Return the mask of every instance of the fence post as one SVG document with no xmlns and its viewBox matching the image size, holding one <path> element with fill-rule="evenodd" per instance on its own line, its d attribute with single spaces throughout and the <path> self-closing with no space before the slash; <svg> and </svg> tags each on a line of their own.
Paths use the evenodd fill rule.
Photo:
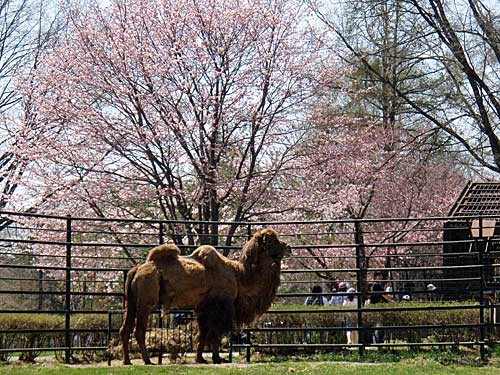
<svg viewBox="0 0 500 375">
<path fill-rule="evenodd" d="M 251 224 L 247 224 L 247 239 L 249 240 L 251 239 L 253 235 L 252 236 L 252 231 Z"/>
<path fill-rule="evenodd" d="M 358 292 L 357 305 L 357 316 L 358 338 L 358 342 L 360 345 L 358 348 L 360 357 L 364 355 L 364 343 L 365 333 L 362 310 L 363 308 L 365 297 L 365 281 L 363 275 L 365 271 L 364 268 L 364 244 L 362 230 L 360 221 L 354 221 L 355 229 L 356 258 L 356 275 Z"/>
<path fill-rule="evenodd" d="M 66 265 L 65 288 L 65 363 L 68 364 L 70 363 L 71 351 L 71 306 L 71 278 L 72 256 L 72 221 L 71 216 L 68 215 L 66 219 Z"/>
<path fill-rule="evenodd" d="M 38 299 L 38 311 L 41 311 L 43 308 L 43 272 L 44 271 L 40 270 L 38 272 L 38 292 L 39 290 Z"/>
<path fill-rule="evenodd" d="M 112 330 L 112 311 L 108 311 L 108 321 L 107 340 L 107 345 L 108 349 L 107 358 L 107 362 L 108 366 L 111 366 L 112 358 L 111 346 Z"/>
<path fill-rule="evenodd" d="M 249 363 L 251 362 L 251 331 L 248 329 L 245 330 L 246 334 L 246 362 Z"/>
<path fill-rule="evenodd" d="M 485 268 L 484 261 L 485 239 L 483 235 L 483 219 L 480 215 L 479 220 L 479 272 L 479 277 L 480 281 L 479 286 L 479 300 L 480 304 L 479 308 L 480 318 L 480 355 L 481 361 L 485 361 L 485 329 L 484 288 L 485 287 L 484 282 L 485 274 L 484 270 Z"/>
<path fill-rule="evenodd" d="M 229 335 L 229 352 L 228 359 L 229 363 L 232 363 L 233 361 L 233 342 L 234 332 L 232 328 Z"/>
<path fill-rule="evenodd" d="M 158 364 L 160 365 L 162 364 L 163 356 L 163 327 L 164 329 L 163 319 L 164 317 L 162 312 L 160 310 L 159 315 L 158 328 L 160 332 L 160 342 L 158 356 Z"/>
<path fill-rule="evenodd" d="M 160 245 L 164 243 L 164 229 L 163 222 L 160 221 L 159 224 L 159 243 Z"/>
</svg>

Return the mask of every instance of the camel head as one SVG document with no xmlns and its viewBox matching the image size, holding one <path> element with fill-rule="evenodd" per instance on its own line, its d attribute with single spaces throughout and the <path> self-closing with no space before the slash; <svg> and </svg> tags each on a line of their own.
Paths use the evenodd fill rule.
<svg viewBox="0 0 500 375">
<path fill-rule="evenodd" d="M 279 239 L 277 234 L 274 230 L 270 228 L 266 228 L 261 230 L 254 235 L 254 237 L 264 251 L 275 260 L 280 260 L 284 257 L 291 255 L 291 248 L 288 244 L 284 242 Z"/>
<path fill-rule="evenodd" d="M 254 235 L 244 246 L 240 258 L 240 262 L 253 268 L 258 264 L 266 264 L 266 262 L 260 263 L 266 259 L 267 260 L 279 265 L 283 257 L 291 255 L 291 249 L 289 245 L 279 239 L 277 234 L 271 227 L 257 231 Z"/>
</svg>

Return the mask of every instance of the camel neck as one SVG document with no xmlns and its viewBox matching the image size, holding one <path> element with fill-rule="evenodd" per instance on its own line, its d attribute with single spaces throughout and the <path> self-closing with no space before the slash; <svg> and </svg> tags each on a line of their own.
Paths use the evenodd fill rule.
<svg viewBox="0 0 500 375">
<path fill-rule="evenodd" d="M 235 302 L 236 316 L 237 325 L 246 324 L 250 323 L 255 317 L 262 314 L 269 309 L 275 297 L 280 280 L 280 261 L 270 257 L 268 249 L 263 248 L 264 244 L 257 243 L 252 238 L 244 248 L 238 264 L 237 272 L 238 278 L 238 296 Z"/>
<path fill-rule="evenodd" d="M 279 282 L 280 272 L 280 263 L 269 258 L 265 258 L 263 259 L 255 259 L 251 261 L 242 262 L 240 272 L 240 285 L 244 290 L 253 291 L 253 293 L 261 294 L 261 292 L 270 292 L 266 289 L 272 288 L 276 289 Z"/>
</svg>

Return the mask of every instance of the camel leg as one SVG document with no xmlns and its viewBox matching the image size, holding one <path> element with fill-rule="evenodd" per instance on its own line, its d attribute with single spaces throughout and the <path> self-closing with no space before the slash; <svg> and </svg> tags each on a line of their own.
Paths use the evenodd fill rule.
<svg viewBox="0 0 500 375">
<path fill-rule="evenodd" d="M 153 308 L 158 305 L 159 301 L 160 283 L 160 273 L 155 269 L 146 268 L 141 270 L 141 274 L 137 276 L 135 282 L 132 286 L 132 290 L 134 290 L 137 297 L 136 304 L 136 311 L 137 317 L 135 335 L 143 361 L 147 365 L 152 365 L 151 361 L 148 356 L 145 343 L 146 330 L 148 322 L 149 315 Z"/>
<path fill-rule="evenodd" d="M 220 350 L 220 337 L 217 337 L 219 338 L 213 340 L 211 347 L 212 353 L 212 360 L 214 364 L 219 364 L 227 361 L 222 359 L 220 356 L 219 352 Z"/>
<path fill-rule="evenodd" d="M 120 329 L 120 334 L 122 345 L 122 350 L 123 356 L 122 360 L 124 365 L 131 365 L 129 353 L 129 346 L 130 336 L 133 330 L 136 314 L 135 310 L 131 309 L 125 312 L 124 321 Z"/>
<path fill-rule="evenodd" d="M 222 296 L 217 296 L 206 299 L 198 305 L 196 311 L 199 329 L 199 344 L 197 354 L 197 362 L 206 364 L 201 355 L 205 344 L 209 346 L 212 352 L 212 359 L 214 364 L 218 364 L 223 362 L 219 354 L 221 338 L 224 332 L 230 332 L 232 327 L 234 314 L 234 307 L 232 302 L 229 298 Z"/>
<path fill-rule="evenodd" d="M 199 328 L 198 339 L 198 343 L 196 353 L 196 363 L 205 364 L 209 363 L 203 358 L 203 352 L 206 342 L 206 331 L 205 333 L 201 327 Z"/>
<path fill-rule="evenodd" d="M 146 331 L 150 309 L 148 308 L 141 308 L 137 313 L 137 321 L 136 326 L 135 335 L 141 354 L 143 360 L 146 365 L 151 365 L 152 363 L 149 358 L 146 350 L 145 339 Z"/>
</svg>

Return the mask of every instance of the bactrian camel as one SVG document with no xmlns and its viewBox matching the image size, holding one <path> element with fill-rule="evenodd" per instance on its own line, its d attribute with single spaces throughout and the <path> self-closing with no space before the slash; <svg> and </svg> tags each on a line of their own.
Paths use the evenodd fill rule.
<svg viewBox="0 0 500 375">
<path fill-rule="evenodd" d="M 180 256 L 180 251 L 177 246 L 171 244 L 161 245 L 152 249 L 149 254 L 146 262 L 133 268 L 128 272 L 125 286 L 126 308 L 123 325 L 120 330 L 124 364 L 130 364 L 129 347 L 129 340 L 135 324 L 135 336 L 145 364 L 151 364 L 145 345 L 145 336 L 149 313 L 160 304 L 165 314 L 170 309 L 194 309 L 197 318 L 199 329 L 196 362 L 206 363 L 202 356 L 205 345 L 210 345 L 213 363 L 220 363 L 219 347 L 222 335 L 234 328 L 249 323 L 269 309 L 274 299 L 280 282 L 281 260 L 292 252 L 290 246 L 280 240 L 274 230 L 268 228 L 259 231 L 244 245 L 239 261 L 231 260 L 220 254 L 214 247 L 207 245 L 199 247 L 189 256 Z"/>
</svg>

